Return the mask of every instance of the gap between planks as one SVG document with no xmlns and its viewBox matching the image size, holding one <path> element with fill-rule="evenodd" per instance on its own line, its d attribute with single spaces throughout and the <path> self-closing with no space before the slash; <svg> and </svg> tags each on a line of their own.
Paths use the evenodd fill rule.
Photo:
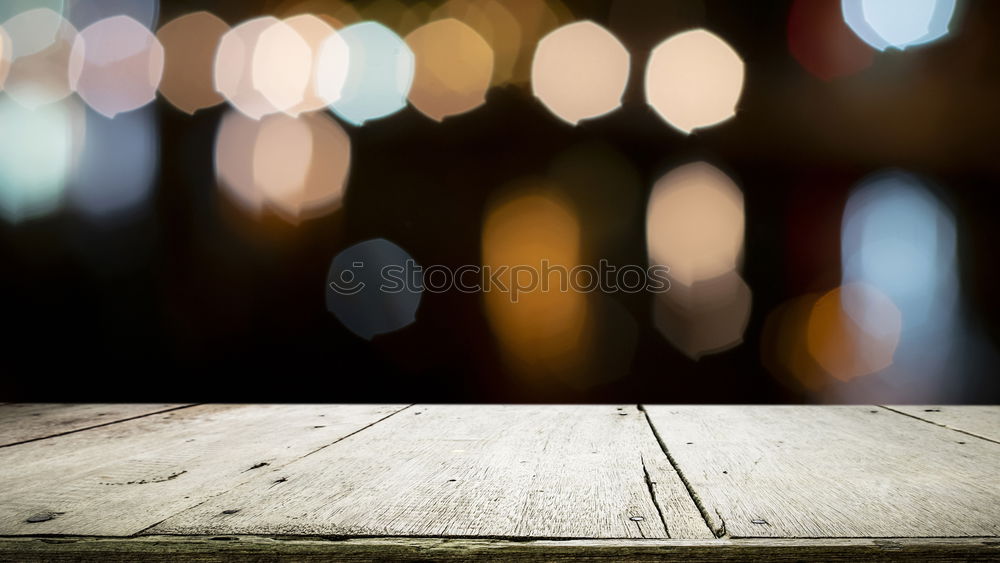
<svg viewBox="0 0 1000 563">
<path fill-rule="evenodd" d="M 969 431 L 947 424 L 935 421 L 923 416 L 906 412 L 895 406 L 878 405 L 880 408 L 930 424 L 944 428 L 993 443 L 1000 444 L 998 440 Z M 929 412 L 936 412 L 934 411 L 926 411 Z"/>
<path fill-rule="evenodd" d="M 672 456 L 642 404 L 637 404 L 637 409 L 641 412 L 646 423 L 656 440 L 662 452 L 682 482 L 688 495 L 698 510 L 707 528 L 718 538 L 725 537 L 725 522 L 717 512 L 721 525 L 717 527 L 710 518 L 701 500 L 690 484 L 687 478 Z M 662 509 L 657 499 L 647 471 L 646 478 L 653 502 L 663 520 Z M 642 468 L 646 471 L 644 460 Z M 664 524 L 666 529 L 666 520 Z"/>
<path fill-rule="evenodd" d="M 871 406 L 715 406 L 643 405 L 648 417 L 677 464 L 708 519 L 726 523 L 726 537 L 816 538 L 821 537 L 1000 537 L 998 477 L 992 469 L 1000 458 L 996 445 L 984 440 L 966 440 L 953 430 Z"/>
<path fill-rule="evenodd" d="M 333 441 L 323 445 L 296 458 L 289 461 L 285 465 L 290 464 L 316 453 L 341 441 L 376 425 L 414 406 L 414 404 L 407 404 L 401 408 L 360 428 Z M 192 506 L 179 510 L 175 513 L 171 514 L 139 531 L 134 533 L 131 537 L 137 537 L 141 536 L 167 520 L 187 510 L 195 509 L 217 497 L 227 493 L 240 484 L 234 483 L 232 487 L 208 496 L 200 502 Z"/>
<path fill-rule="evenodd" d="M 197 403 L 192 403 L 146 412 L 139 414 L 96 424 L 74 428 L 68 430 L 16 441 L 7 443 L 0 444 L 0 448 L 5 448 L 58 437 L 103 427 L 130 421 L 147 417 L 197 406 Z M 10 403 L 0 403 L 0 406 L 12 404 Z"/>
<path fill-rule="evenodd" d="M 266 405 L 249 408 L 239 405 L 203 405 L 164 415 L 154 416 L 3 450 L 4 464 L 0 465 L 0 528 L 4 534 L 129 536 L 222 491 L 227 491 L 253 476 L 246 469 L 264 466 L 280 467 L 384 419 L 407 406 L 403 405 L 328 405 L 324 406 Z M 32 513 L 58 516 L 40 521 L 25 521 Z M 109 483 L 156 487 L 155 491 L 137 487 L 103 487 Z M 328 421 L 316 427 L 314 420 Z"/>
<path fill-rule="evenodd" d="M 213 534 L 357 536 L 414 536 L 610 538 L 665 538 L 667 533 L 682 538 L 714 538 L 637 408 L 617 408 L 613 405 L 490 406 L 474 405 L 424 405 L 411 409 L 413 417 L 394 418 L 344 442 L 289 465 L 280 473 L 264 474 L 197 508 L 186 511 L 146 532 L 150 534 L 194 535 Z M 287 477 L 279 488 L 269 487 L 271 479 Z M 651 497 L 649 487 L 653 486 L 658 504 Z"/>
</svg>

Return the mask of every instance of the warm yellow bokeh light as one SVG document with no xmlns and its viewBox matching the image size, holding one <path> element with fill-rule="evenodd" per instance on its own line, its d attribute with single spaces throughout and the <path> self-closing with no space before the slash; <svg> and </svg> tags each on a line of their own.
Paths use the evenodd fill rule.
<svg viewBox="0 0 1000 563">
<path fill-rule="evenodd" d="M 489 45 L 474 29 L 458 20 L 450 18 L 432 22 L 422 26 L 406 36 L 405 41 L 414 52 L 416 65 L 414 79 L 408 98 L 412 105 L 424 114 L 438 121 L 448 116 L 464 113 L 485 103 L 485 94 L 490 85 L 493 69 L 493 52 Z"/>
<path fill-rule="evenodd" d="M 284 18 L 304 14 L 311 14 L 317 16 L 336 29 L 361 21 L 362 18 L 357 9 L 347 0 L 286 0 L 278 5 L 272 12 L 276 16 Z"/>
<path fill-rule="evenodd" d="M 293 28 L 282 20 L 271 25 L 259 35 L 253 51 L 251 70 L 253 88 L 258 92 L 278 111 L 293 113 L 289 111 L 305 99 L 307 89 L 312 82 L 313 60 L 313 52 L 306 40 Z"/>
<path fill-rule="evenodd" d="M 519 27 L 519 49 L 517 61 L 512 70 L 510 82 L 520 85 L 527 84 L 530 80 L 534 54 L 536 47 L 543 37 L 564 24 L 568 23 L 574 19 L 568 9 L 563 6 L 559 0 L 503 0 L 501 2 L 508 12 L 512 14 Z"/>
<path fill-rule="evenodd" d="M 840 287 L 824 295 L 814 304 L 809 317 L 806 340 L 810 356 L 831 376 L 843 382 L 878 372 L 890 366 L 901 336 L 902 318 L 900 311 L 887 296 L 871 285 L 860 283 L 852 283 Z M 845 303 L 863 301 L 869 309 L 866 313 L 880 319 L 883 332 L 877 335 L 867 331 L 853 320 L 844 310 Z M 893 329 L 884 330 L 887 326 Z"/>
<path fill-rule="evenodd" d="M 761 354 L 762 362 L 769 371 L 793 387 L 800 387 L 814 394 L 823 394 L 832 381 L 830 377 L 809 353 L 807 341 L 809 320 L 814 306 L 821 295 L 817 294 L 808 294 L 785 302 L 769 313 L 761 331 Z"/>
<path fill-rule="evenodd" d="M 733 116 L 742 91 L 744 79 L 744 64 L 738 54 L 721 38 L 703 29 L 697 29 L 675 35 L 659 44 L 652 52 L 646 69 L 645 88 L 647 102 L 669 124 L 686 133 L 690 133 L 695 128 L 711 126 L 726 120 Z"/>
<path fill-rule="evenodd" d="M 673 170 L 657 182 L 649 198 L 646 221 L 647 247 L 651 263 L 670 267 L 670 278 L 675 282 L 689 286 L 699 281 L 709 280 L 736 270 L 741 259 L 744 240 L 744 205 L 742 193 L 728 176 L 715 167 L 703 162 L 695 162 Z"/>
<path fill-rule="evenodd" d="M 583 21 L 567 25 L 552 32 L 540 41 L 534 55 L 531 80 L 534 94 L 557 116 L 573 125 L 581 120 L 606 114 L 620 107 L 629 76 L 630 56 L 620 41 L 604 28 L 590 21 Z"/>
<path fill-rule="evenodd" d="M 222 37 L 216 55 L 214 65 L 214 84 L 217 91 L 224 96 L 231 105 L 246 115 L 254 119 L 279 111 L 272 103 L 255 88 L 253 78 L 254 54 L 260 37 L 272 26 L 280 22 L 274 17 L 266 16 L 247 21 L 233 28 Z"/>
<path fill-rule="evenodd" d="M 449 0 L 431 13 L 430 20 L 454 18 L 472 27 L 492 48 L 494 61 L 492 85 L 500 85 L 510 81 L 521 50 L 521 35 L 520 26 L 517 20 L 504 5 L 496 0 Z"/>
<path fill-rule="evenodd" d="M 483 275 L 496 272 L 499 284 L 508 288 L 519 287 L 529 288 L 516 294 L 516 302 L 510 292 L 488 285 L 484 288 L 484 304 L 487 316 L 510 368 L 533 383 L 543 385 L 550 382 L 547 378 L 564 376 L 582 368 L 586 358 L 588 311 L 587 294 L 562 288 L 556 280 L 544 287 L 539 283 L 532 283 L 530 271 L 503 269 L 522 265 L 535 267 L 535 276 L 542 261 L 569 269 L 581 264 L 581 227 L 573 210 L 558 197 L 536 187 L 522 190 L 516 195 L 494 205 L 488 210 L 483 227 L 482 243 Z"/>
<path fill-rule="evenodd" d="M 213 67 L 216 50 L 222 37 L 231 28 L 223 21 L 206 10 L 181 16 L 169 22 L 157 31 L 157 36 L 165 51 L 165 65 L 159 91 L 169 102 L 182 111 L 192 114 L 198 110 L 216 105 L 225 99 L 213 88 Z"/>
<path fill-rule="evenodd" d="M 431 7 L 424 3 L 405 3 L 400 0 L 370 0 L 360 6 L 359 11 L 362 19 L 378 21 L 401 36 L 408 34 L 417 28 L 426 21 L 425 17 L 429 14 Z"/>
</svg>

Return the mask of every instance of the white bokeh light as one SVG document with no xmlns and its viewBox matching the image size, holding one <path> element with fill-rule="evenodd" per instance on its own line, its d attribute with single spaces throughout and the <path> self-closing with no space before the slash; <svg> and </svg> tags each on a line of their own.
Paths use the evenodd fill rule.
<svg viewBox="0 0 1000 563">
<path fill-rule="evenodd" d="M 730 45 L 714 34 L 704 29 L 696 29 L 674 35 L 656 46 L 652 52 L 646 69 L 645 88 L 647 102 L 666 122 L 685 133 L 690 133 L 694 129 L 715 125 L 733 117 L 742 92 L 744 77 L 744 63 Z"/>
<path fill-rule="evenodd" d="M 873 47 L 883 51 L 889 48 L 902 49 L 932 42 L 946 35 L 956 9 L 956 0 L 841 0 L 843 19 L 856 35 Z"/>
</svg>

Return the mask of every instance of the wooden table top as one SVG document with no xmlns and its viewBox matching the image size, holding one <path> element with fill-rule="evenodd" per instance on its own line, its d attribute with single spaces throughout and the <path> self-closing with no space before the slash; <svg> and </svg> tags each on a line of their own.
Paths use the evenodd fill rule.
<svg viewBox="0 0 1000 563">
<path fill-rule="evenodd" d="M 335 560 L 426 559 L 455 560 L 796 560 L 815 558 L 838 560 L 1000 560 L 1000 406 L 969 406 L 366 405 L 0 404 L 0 561 L 97 560 Z"/>
</svg>

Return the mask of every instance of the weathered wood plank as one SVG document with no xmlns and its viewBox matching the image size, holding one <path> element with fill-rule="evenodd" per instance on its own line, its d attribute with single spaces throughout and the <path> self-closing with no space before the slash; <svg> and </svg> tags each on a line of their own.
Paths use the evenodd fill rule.
<svg viewBox="0 0 1000 563">
<path fill-rule="evenodd" d="M 956 432 L 877 407 L 861 406 L 810 407 L 790 406 L 707 407 L 703 406 L 650 406 L 645 409 L 664 445 L 706 513 L 711 525 L 733 537 L 931 537 L 1000 536 L 1000 444 L 968 438 Z"/>
<path fill-rule="evenodd" d="M 241 486 L 171 518 L 149 530 L 150 534 L 280 534 L 610 538 L 667 537 L 668 531 L 698 537 L 712 537 L 699 513 L 659 448 L 641 412 L 633 406 L 553 406 L 435 405 L 414 407 L 359 434 L 280 469 L 268 469 Z M 651 485 L 661 501 L 660 510 L 650 497 Z"/>
<path fill-rule="evenodd" d="M 480 539 L 430 538 L 367 538 L 340 540 L 317 538 L 276 538 L 245 536 L 198 537 L 150 536 L 130 538 L 0 538 L 0 561 L 35 562 L 59 562 L 66 561 L 123 562 L 144 561 L 170 563 L 179 560 L 211 563 L 256 561 L 323 562 L 439 561 L 540 562 L 581 561 L 638 562 L 683 561 L 687 563 L 718 562 L 779 563 L 809 561 L 851 562 L 860 561 L 980 562 L 995 561 L 1000 557 L 1000 541 L 985 539 L 797 539 L 629 540 L 555 540 L 511 541 Z"/>
<path fill-rule="evenodd" d="M 889 405 L 884 408 L 893 410 L 943 426 L 996 442 L 1000 443 L 1000 406 L 908 405 Z"/>
<path fill-rule="evenodd" d="M 204 405 L 0 449 L 0 535 L 78 534 L 112 536 L 134 534 L 178 512 L 228 490 L 268 469 L 275 469 L 348 436 L 399 411 L 403 406 L 379 405 Z"/>
<path fill-rule="evenodd" d="M 0 405 L 0 447 L 77 431 L 179 408 L 187 406 L 183 404 L 65 404 L 43 403 L 9 403 Z"/>
</svg>

